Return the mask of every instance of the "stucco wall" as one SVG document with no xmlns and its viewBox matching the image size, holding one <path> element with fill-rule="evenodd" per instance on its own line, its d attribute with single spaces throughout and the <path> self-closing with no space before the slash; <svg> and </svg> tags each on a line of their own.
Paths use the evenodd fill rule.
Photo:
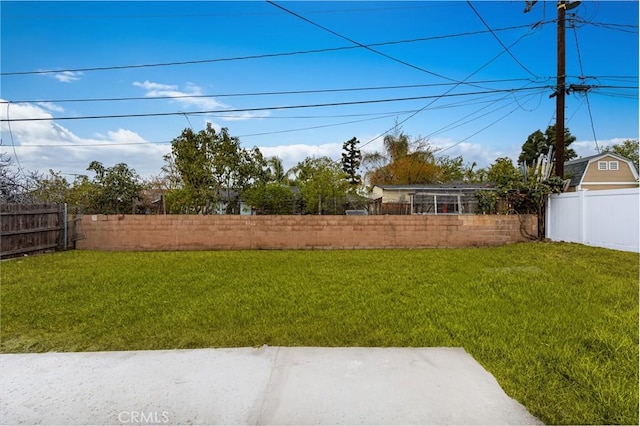
<svg viewBox="0 0 640 426">
<path fill-rule="evenodd" d="M 536 235 L 536 220 L 535 216 L 494 215 L 382 216 L 242 216 L 222 215 L 218 216 L 164 215 L 88 215 L 83 217 L 78 230 L 87 237 L 77 242 L 77 249 L 106 250 L 182 250 L 261 249 L 326 249 L 456 247 L 499 245 L 528 240 L 524 234 Z"/>
</svg>

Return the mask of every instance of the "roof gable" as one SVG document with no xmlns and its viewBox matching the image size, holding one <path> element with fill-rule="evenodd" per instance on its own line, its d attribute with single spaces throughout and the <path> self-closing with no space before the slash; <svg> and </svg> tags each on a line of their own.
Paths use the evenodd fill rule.
<svg viewBox="0 0 640 426">
<path fill-rule="evenodd" d="M 605 157 L 612 157 L 627 164 L 637 180 L 638 176 L 638 173 L 633 162 L 627 158 L 614 153 L 602 153 L 569 161 L 564 163 L 564 173 L 570 180 L 570 186 L 577 186 L 581 184 L 584 175 L 589 165 L 590 164 L 598 161 Z"/>
</svg>

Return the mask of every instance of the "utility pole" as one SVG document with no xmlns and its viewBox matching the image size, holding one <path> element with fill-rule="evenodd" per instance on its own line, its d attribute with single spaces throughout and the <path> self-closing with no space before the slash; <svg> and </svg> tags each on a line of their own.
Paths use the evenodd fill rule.
<svg viewBox="0 0 640 426">
<path fill-rule="evenodd" d="M 557 68 L 556 109 L 556 127 L 555 136 L 556 142 L 555 173 L 559 178 L 564 178 L 564 174 L 565 140 L 564 141 L 565 128 L 564 124 L 565 120 L 566 69 L 565 54 L 565 23 L 566 11 L 575 8 L 580 4 L 580 0 L 572 1 L 563 1 L 561 0 L 557 2 Z"/>
<path fill-rule="evenodd" d="M 566 11 L 574 8 L 581 4 L 579 0 L 573 1 L 557 0 L 557 84 L 555 93 L 550 96 L 556 96 L 556 119 L 555 140 L 556 144 L 555 151 L 555 175 L 564 178 L 564 170 L 565 144 L 564 135 L 566 82 L 565 39 L 565 23 Z M 524 13 L 529 13 L 538 0 L 527 0 Z"/>
<path fill-rule="evenodd" d="M 565 23 L 566 1 L 557 1 L 557 78 L 556 101 L 556 123 L 555 140 L 556 144 L 555 159 L 555 175 L 564 179 L 564 155 L 565 149 L 564 132 L 565 110 L 565 75 L 566 71 L 565 52 Z"/>
</svg>

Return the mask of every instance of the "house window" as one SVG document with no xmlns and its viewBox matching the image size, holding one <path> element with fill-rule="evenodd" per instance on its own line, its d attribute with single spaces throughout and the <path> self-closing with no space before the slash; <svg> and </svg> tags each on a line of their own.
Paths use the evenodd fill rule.
<svg viewBox="0 0 640 426">
<path fill-rule="evenodd" d="M 617 170 L 619 169 L 618 165 L 618 161 L 610 161 L 609 160 L 608 165 L 609 170 Z"/>
<path fill-rule="evenodd" d="M 607 170 L 608 168 L 608 163 L 605 161 L 599 161 L 598 164 L 598 170 Z"/>
</svg>

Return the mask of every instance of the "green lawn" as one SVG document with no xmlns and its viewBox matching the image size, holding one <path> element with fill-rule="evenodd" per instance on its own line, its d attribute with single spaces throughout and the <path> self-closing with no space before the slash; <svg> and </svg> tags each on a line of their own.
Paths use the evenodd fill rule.
<svg viewBox="0 0 640 426">
<path fill-rule="evenodd" d="M 491 248 L 409 250 L 178 252 L 131 253 L 74 251 L 8 261 L 0 263 L 1 352 L 81 351 L 260 346 L 340 346 L 421 347 L 452 346 L 463 347 L 497 378 L 503 389 L 547 424 L 638 424 L 638 348 L 639 260 L 637 254 L 559 243 L 530 243 Z"/>
</svg>

